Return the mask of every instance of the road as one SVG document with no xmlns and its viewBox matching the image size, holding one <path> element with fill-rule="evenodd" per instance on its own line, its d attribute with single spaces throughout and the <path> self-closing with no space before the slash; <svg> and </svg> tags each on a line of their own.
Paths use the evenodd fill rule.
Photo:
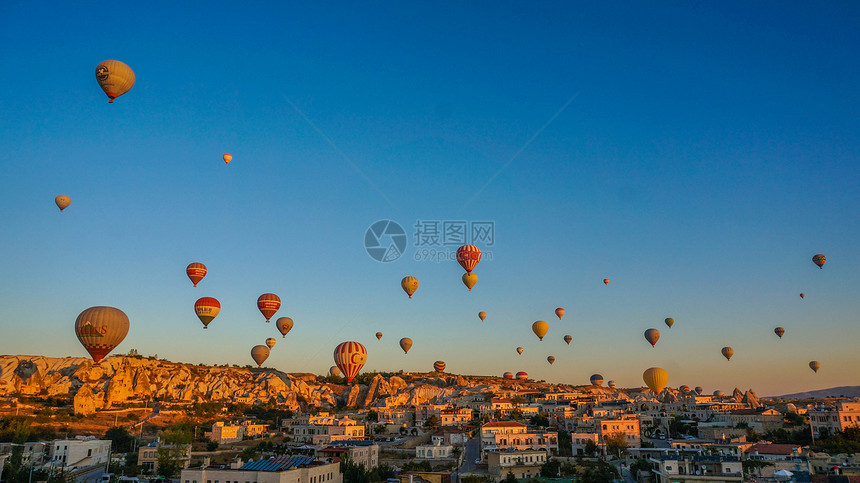
<svg viewBox="0 0 860 483">
<path fill-rule="evenodd" d="M 462 474 L 473 472 L 477 469 L 476 468 L 475 460 L 480 457 L 480 437 L 479 435 L 467 441 L 465 448 L 464 465 L 458 470 Z"/>
</svg>

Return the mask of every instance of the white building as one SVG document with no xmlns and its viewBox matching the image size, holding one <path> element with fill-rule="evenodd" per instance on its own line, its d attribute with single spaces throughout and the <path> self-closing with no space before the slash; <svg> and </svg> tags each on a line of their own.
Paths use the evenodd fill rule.
<svg viewBox="0 0 860 483">
<path fill-rule="evenodd" d="M 62 469 L 62 471 L 69 471 L 74 469 L 107 464 L 110 456 L 111 440 L 89 439 L 59 440 L 52 441 L 49 448 L 50 464 L 56 469 Z"/>
<path fill-rule="evenodd" d="M 420 445 L 416 447 L 416 458 L 421 459 L 436 459 L 449 458 L 453 457 L 453 445 L 443 444 L 438 439 L 431 444 L 425 445 Z"/>
<path fill-rule="evenodd" d="M 267 460 L 250 461 L 239 468 L 218 468 L 214 467 L 190 468 L 182 470 L 179 483 L 330 483 L 343 483 L 343 479 L 339 469 L 339 463 L 323 463 L 311 457 L 299 456 L 294 456 L 287 458 L 271 458 Z"/>
<path fill-rule="evenodd" d="M 529 478 L 539 476 L 541 467 L 547 460 L 547 455 L 546 451 L 540 450 L 494 450 L 487 453 L 488 472 L 496 481 L 500 481 L 506 477 L 508 472 L 512 472 L 516 478 Z"/>
</svg>

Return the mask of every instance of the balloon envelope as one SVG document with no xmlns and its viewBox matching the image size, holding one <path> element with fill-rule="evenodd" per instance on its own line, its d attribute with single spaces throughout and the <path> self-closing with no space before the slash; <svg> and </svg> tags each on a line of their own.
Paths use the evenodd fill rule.
<svg viewBox="0 0 860 483">
<path fill-rule="evenodd" d="M 805 294 L 804 293 L 800 293 L 799 295 L 801 299 L 805 298 Z"/>
<path fill-rule="evenodd" d="M 551 366 L 555 361 L 555 357 L 553 356 L 549 356 L 548 355 L 547 360 Z"/>
<path fill-rule="evenodd" d="M 103 306 L 97 306 L 86 309 L 80 313 L 75 322 L 75 333 L 79 341 L 89 353 L 95 363 L 99 363 L 111 351 L 125 339 L 129 329 L 129 320 L 126 314 L 118 308 Z"/>
<path fill-rule="evenodd" d="M 446 365 L 444 361 L 435 361 L 433 365 L 435 371 L 438 372 L 444 372 Z"/>
<path fill-rule="evenodd" d="M 55 197 L 55 202 L 59 209 L 62 211 L 67 207 L 70 205 L 71 201 L 70 197 L 66 195 L 59 195 Z"/>
<path fill-rule="evenodd" d="M 816 374 L 821 366 L 821 365 L 818 361 L 811 361 L 809 362 L 809 366 Z"/>
<path fill-rule="evenodd" d="M 600 387 L 603 384 L 604 380 L 603 376 L 599 374 L 594 374 L 590 377 L 590 381 L 592 385 Z"/>
<path fill-rule="evenodd" d="M 131 68 L 123 62 L 115 60 L 105 60 L 98 64 L 95 73 L 98 84 L 109 98 L 109 103 L 113 103 L 114 99 L 129 91 L 133 86 L 135 82 L 135 75 Z"/>
<path fill-rule="evenodd" d="M 232 159 L 232 155 L 227 153 L 226 152 L 223 156 L 223 161 L 224 159 L 225 164 L 229 164 L 229 163 Z"/>
<path fill-rule="evenodd" d="M 644 382 L 655 395 L 660 393 L 665 387 L 668 382 L 668 374 L 664 369 L 657 367 L 652 367 L 643 372 L 643 378 Z"/>
<path fill-rule="evenodd" d="M 536 336 L 538 336 L 541 341 L 548 331 L 548 326 L 547 322 L 541 320 L 537 320 L 532 325 L 532 329 Z"/>
<path fill-rule="evenodd" d="M 674 323 L 674 319 L 672 318 L 666 318 L 664 322 L 670 328 L 672 327 Z"/>
<path fill-rule="evenodd" d="M 337 366 L 331 366 L 329 370 L 330 375 L 334 377 L 340 376 L 341 374 L 340 368 L 339 370 Z"/>
<path fill-rule="evenodd" d="M 644 336 L 647 341 L 654 347 L 660 337 L 660 334 L 658 330 L 654 328 L 650 328 L 645 331 Z"/>
<path fill-rule="evenodd" d="M 517 372 L 515 377 L 519 380 L 526 380 L 528 379 L 528 375 L 526 372 L 522 371 L 518 372 Z"/>
<path fill-rule="evenodd" d="M 560 307 L 559 307 L 555 309 L 555 313 L 557 316 L 559 320 L 561 320 L 565 312 L 565 309 Z"/>
<path fill-rule="evenodd" d="M 207 273 L 207 267 L 202 263 L 194 262 L 189 264 L 186 268 L 186 274 L 192 282 L 194 287 L 204 278 Z"/>
<path fill-rule="evenodd" d="M 698 396 L 702 394 L 704 389 L 700 386 L 696 386 L 695 389 L 694 389 Z"/>
<path fill-rule="evenodd" d="M 716 397 L 722 397 L 724 396 L 724 392 L 720 390 L 716 390 L 713 392 L 713 396 Z"/>
<path fill-rule="evenodd" d="M 367 359 L 367 352 L 365 347 L 360 343 L 353 341 L 340 343 L 334 350 L 334 360 L 337 366 L 343 373 L 347 379 L 347 382 L 351 383 L 353 379 L 358 373 L 365 363 Z"/>
<path fill-rule="evenodd" d="M 292 319 L 288 317 L 279 317 L 276 322 L 276 327 L 284 338 L 288 332 L 292 329 L 294 323 Z"/>
<path fill-rule="evenodd" d="M 517 347 L 516 349 L 517 353 L 521 355 L 523 353 L 524 349 L 523 347 Z"/>
<path fill-rule="evenodd" d="M 401 285 L 402 289 L 406 292 L 410 299 L 417 289 L 419 285 L 418 279 L 412 276 L 405 276 L 401 281 Z"/>
<path fill-rule="evenodd" d="M 820 268 L 822 268 L 826 261 L 826 259 L 825 255 L 821 254 L 817 254 L 812 257 L 812 261 Z"/>
<path fill-rule="evenodd" d="M 728 347 L 723 347 L 721 350 L 722 355 L 728 360 L 730 360 L 733 355 L 734 352 L 732 348 L 727 346 Z"/>
<path fill-rule="evenodd" d="M 271 349 L 275 346 L 276 342 L 276 339 L 270 337 L 265 340 L 266 346 L 270 349 Z"/>
<path fill-rule="evenodd" d="M 782 338 L 785 332 L 785 329 L 782 327 L 777 327 L 774 329 L 774 333 L 780 338 Z"/>
<path fill-rule="evenodd" d="M 505 372 L 504 374 L 503 372 L 503 378 L 508 379 L 513 379 L 514 377 L 513 373 L 509 372 Z"/>
<path fill-rule="evenodd" d="M 474 287 L 477 282 L 478 278 L 476 274 L 468 272 L 461 277 L 464 284 L 470 291 Z"/>
<path fill-rule="evenodd" d="M 375 335 L 377 339 L 377 340 L 381 340 L 383 333 L 381 332 L 377 332 Z"/>
<path fill-rule="evenodd" d="M 251 353 L 251 357 L 257 364 L 259 368 L 265 360 L 269 357 L 270 351 L 268 347 L 264 345 L 257 345 L 252 348 Z"/>
<path fill-rule="evenodd" d="M 270 322 L 270 318 L 277 312 L 281 305 L 281 300 L 276 294 L 270 293 L 264 293 L 258 297 L 257 306 L 266 319 L 266 323 Z"/>
<path fill-rule="evenodd" d="M 616 382 L 613 380 L 611 380 L 607 382 L 608 386 L 608 387 L 612 389 L 616 388 Z"/>
<path fill-rule="evenodd" d="M 563 339 L 568 345 L 570 344 L 572 340 L 572 336 L 570 335 L 565 335 Z"/>
<path fill-rule="evenodd" d="M 476 245 L 463 245 L 457 249 L 456 258 L 458 262 L 467 272 L 471 272 L 480 260 L 481 258 L 481 251 Z"/>
<path fill-rule="evenodd" d="M 478 313 L 478 315 L 479 319 L 483 322 L 485 319 L 487 315 L 486 312 L 482 311 Z"/>
<path fill-rule="evenodd" d="M 197 300 L 194 305 L 195 312 L 200 320 L 204 324 L 204 329 L 208 328 L 208 324 L 219 314 L 221 306 L 219 301 L 212 297 L 202 297 Z"/>
<path fill-rule="evenodd" d="M 411 338 L 402 338 L 399 343 L 400 346 L 404 353 L 408 353 L 413 344 L 413 342 Z"/>
</svg>

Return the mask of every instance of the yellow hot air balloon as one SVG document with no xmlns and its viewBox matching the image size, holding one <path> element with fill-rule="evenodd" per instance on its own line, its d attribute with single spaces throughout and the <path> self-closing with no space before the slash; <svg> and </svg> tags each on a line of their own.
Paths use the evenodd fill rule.
<svg viewBox="0 0 860 483">
<path fill-rule="evenodd" d="M 671 318 L 666 318 L 664 322 L 670 329 L 674 324 L 674 319 L 670 317 Z"/>
<path fill-rule="evenodd" d="M 608 278 L 606 278 L 602 280 L 605 285 L 609 285 L 608 284 L 610 280 Z"/>
<path fill-rule="evenodd" d="M 382 332 L 377 332 L 375 335 L 378 341 L 379 340 L 382 338 L 383 334 Z"/>
<path fill-rule="evenodd" d="M 123 62 L 115 60 L 106 60 L 98 64 L 95 74 L 99 85 L 109 98 L 109 103 L 113 103 L 114 99 L 129 91 L 133 86 L 135 82 L 135 75 L 131 68 Z"/>
<path fill-rule="evenodd" d="M 413 341 L 409 338 L 402 338 L 399 343 L 400 346 L 403 351 L 404 349 L 404 353 L 408 353 L 413 344 Z"/>
<path fill-rule="evenodd" d="M 270 351 L 268 347 L 264 345 L 257 345 L 252 348 L 251 352 L 251 356 L 258 365 L 259 368 L 265 360 L 269 357 Z"/>
<path fill-rule="evenodd" d="M 658 330 L 653 328 L 650 328 L 645 331 L 644 336 L 648 342 L 652 345 L 652 349 L 660 338 L 660 334 Z"/>
<path fill-rule="evenodd" d="M 95 306 L 87 309 L 80 313 L 75 322 L 75 333 L 80 342 L 90 354 L 95 363 L 99 363 L 112 350 L 123 341 L 129 330 L 129 320 L 126 314 L 118 308 L 103 306 Z"/>
<path fill-rule="evenodd" d="M 406 292 L 410 299 L 417 289 L 419 285 L 418 279 L 412 276 L 407 276 L 402 279 L 401 284 L 402 289 Z"/>
<path fill-rule="evenodd" d="M 486 312 L 482 311 L 478 313 L 478 315 L 479 319 L 483 322 L 485 319 L 487 315 Z"/>
<path fill-rule="evenodd" d="M 272 349 L 276 344 L 276 339 L 270 337 L 265 340 L 266 344 L 266 346 L 270 349 Z"/>
<path fill-rule="evenodd" d="M 340 376 L 342 374 L 341 373 L 340 369 L 336 366 L 331 366 L 329 372 L 331 376 L 336 377 Z"/>
<path fill-rule="evenodd" d="M 517 353 L 521 355 L 523 353 L 524 349 L 523 347 L 517 347 L 516 349 Z"/>
<path fill-rule="evenodd" d="M 722 354 L 729 362 L 734 352 L 732 348 L 727 346 L 728 347 L 724 347 L 720 350 Z"/>
<path fill-rule="evenodd" d="M 657 367 L 652 367 L 643 372 L 643 378 L 644 382 L 655 395 L 660 393 L 665 388 L 668 381 L 668 374 L 664 369 Z"/>
<path fill-rule="evenodd" d="M 55 202 L 59 209 L 62 211 L 70 205 L 71 201 L 70 197 L 66 195 L 59 195 L 55 197 Z"/>
<path fill-rule="evenodd" d="M 478 279 L 477 275 L 471 272 L 463 273 L 462 280 L 467 287 L 470 291 L 475 285 Z"/>
<path fill-rule="evenodd" d="M 435 371 L 441 373 L 445 371 L 446 365 L 444 361 L 435 361 L 433 365 Z"/>
<path fill-rule="evenodd" d="M 223 159 L 225 163 L 225 164 L 229 164 L 229 163 L 232 159 L 232 155 L 227 153 L 223 155 Z"/>
<path fill-rule="evenodd" d="M 555 361 L 555 357 L 553 356 L 549 356 L 548 355 L 547 360 L 551 366 Z"/>
<path fill-rule="evenodd" d="M 809 364 L 809 366 L 816 374 L 822 365 L 817 361 L 810 361 Z"/>
<path fill-rule="evenodd" d="M 541 341 L 548 331 L 548 326 L 547 322 L 541 320 L 537 320 L 532 325 L 532 329 L 536 336 L 538 336 Z"/>
<path fill-rule="evenodd" d="M 555 309 L 555 313 L 557 316 L 559 320 L 561 320 L 565 312 L 565 309 L 560 307 L 559 307 Z"/>
<path fill-rule="evenodd" d="M 286 334 L 291 330 L 294 324 L 292 319 L 288 317 L 279 317 L 276 322 L 276 327 L 281 334 L 282 334 L 282 338 L 285 338 Z"/>
</svg>

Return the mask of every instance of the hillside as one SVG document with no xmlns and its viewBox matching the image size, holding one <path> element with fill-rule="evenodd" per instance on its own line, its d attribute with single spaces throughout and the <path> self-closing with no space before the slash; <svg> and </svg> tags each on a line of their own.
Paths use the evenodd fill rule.
<svg viewBox="0 0 860 483">
<path fill-rule="evenodd" d="M 839 397 L 860 397 L 860 386 L 839 386 L 831 388 L 783 395 L 778 397 L 788 399 L 809 399 L 816 398 Z"/>
</svg>

